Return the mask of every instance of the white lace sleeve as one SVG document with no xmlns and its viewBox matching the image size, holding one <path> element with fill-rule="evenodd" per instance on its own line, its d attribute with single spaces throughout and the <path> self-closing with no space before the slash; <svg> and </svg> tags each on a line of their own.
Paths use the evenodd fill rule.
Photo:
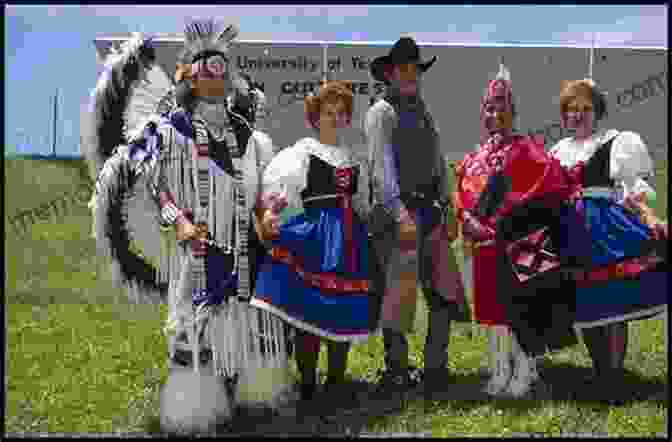
<svg viewBox="0 0 672 442">
<path fill-rule="evenodd" d="M 549 155 L 554 158 L 558 159 L 563 167 L 571 167 L 576 164 L 577 160 L 572 154 L 571 149 L 568 148 L 570 138 L 565 138 L 558 141 L 549 151 Z"/>
<path fill-rule="evenodd" d="M 623 192 L 623 198 L 631 194 L 644 193 L 650 198 L 655 198 L 655 191 L 645 180 L 653 175 L 653 164 L 647 148 L 640 136 L 636 133 L 624 131 L 620 133 L 613 141 L 610 160 L 610 177 L 616 181 L 617 185 Z"/>
<path fill-rule="evenodd" d="M 298 210 L 303 208 L 301 196 L 301 192 L 307 187 L 307 174 L 309 162 L 309 156 L 304 143 L 300 142 L 292 146 L 283 150 L 274 157 L 264 171 L 262 189 L 263 195 L 274 192 L 285 192 L 288 200 L 288 208 Z"/>
</svg>

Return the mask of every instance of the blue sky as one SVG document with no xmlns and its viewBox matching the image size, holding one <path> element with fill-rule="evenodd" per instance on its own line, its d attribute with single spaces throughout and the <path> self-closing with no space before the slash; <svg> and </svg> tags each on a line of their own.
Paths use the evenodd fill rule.
<svg viewBox="0 0 672 442">
<path fill-rule="evenodd" d="M 52 135 L 53 94 L 59 87 L 57 153 L 78 155 L 80 109 L 96 79 L 95 51 L 92 41 L 98 35 L 138 31 L 151 34 L 181 32 L 186 17 L 224 16 L 238 23 L 241 29 L 240 39 L 394 41 L 403 33 L 412 33 L 419 42 L 546 43 L 558 44 L 590 42 L 593 32 L 599 33 L 599 46 L 667 46 L 667 5 L 620 5 L 580 6 L 524 5 L 475 6 L 461 5 L 412 6 L 401 5 L 389 6 L 316 6 L 263 5 L 239 6 L 7 6 L 5 10 L 5 145 L 8 152 L 15 152 L 18 145 L 33 153 L 51 153 Z"/>
</svg>

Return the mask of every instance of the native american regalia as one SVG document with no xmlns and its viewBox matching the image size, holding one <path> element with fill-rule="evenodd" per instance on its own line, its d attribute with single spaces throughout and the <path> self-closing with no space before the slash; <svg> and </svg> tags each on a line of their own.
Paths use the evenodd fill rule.
<svg viewBox="0 0 672 442">
<path fill-rule="evenodd" d="M 515 267 L 506 262 L 502 264 L 500 249 L 503 243 L 496 237 L 498 221 L 515 207 L 532 200 L 554 198 L 558 201 L 569 196 L 573 190 L 571 175 L 565 172 L 557 161 L 553 162 L 545 153 L 543 142 L 533 137 L 511 134 L 494 133 L 483 127 L 482 142 L 476 151 L 468 154 L 456 169 L 457 187 L 455 202 L 464 235 L 466 273 L 472 277 L 467 285 L 472 286 L 475 322 L 492 327 L 490 335 L 491 365 L 494 375 L 487 389 L 492 393 L 499 393 L 508 388 L 512 394 L 516 394 L 524 372 L 533 378 L 537 377 L 532 363 L 515 338 L 511 342 L 512 348 L 507 349 L 503 338 L 507 338 L 513 314 L 529 316 L 540 311 L 534 304 L 553 304 L 553 281 L 535 279 L 533 284 L 524 284 L 533 274 L 558 268 L 556 260 L 543 252 L 533 260 L 529 248 L 543 248 L 537 237 L 516 238 L 514 254 Z M 501 65 L 499 75 L 489 83 L 482 105 L 482 112 L 490 99 L 502 99 L 507 113 L 514 113 L 509 72 Z M 563 322 L 552 328 L 549 321 L 545 318 L 548 331 L 544 342 L 552 348 L 559 348 L 575 343 L 567 314 Z M 524 299 L 524 312 L 513 310 L 519 297 Z M 507 277 L 507 288 L 501 285 L 502 278 L 494 277 L 503 272 Z M 537 291 L 545 293 L 543 299 L 529 296 Z M 511 369 L 511 357 L 515 359 L 517 366 Z M 559 304 L 564 308 L 566 302 L 562 299 Z M 514 278 L 514 269 L 521 278 Z M 556 336 L 550 339 L 551 330 Z"/>
<path fill-rule="evenodd" d="M 363 164 L 357 164 L 349 147 L 325 145 L 312 138 L 305 138 L 279 153 L 267 168 L 263 180 L 264 194 L 285 192 L 289 206 L 285 209 L 294 212 L 280 228 L 280 235 L 269 243 L 270 252 L 260 269 L 255 294 L 251 304 L 276 315 L 301 330 L 333 341 L 344 342 L 355 342 L 367 339 L 375 326 L 370 319 L 374 313 L 369 284 L 369 263 L 368 234 L 362 221 L 368 212 L 368 176 Z M 350 174 L 350 188 L 340 188 L 336 182 L 337 174 Z"/>
<path fill-rule="evenodd" d="M 253 229 L 250 215 L 258 196 L 261 166 L 271 149 L 267 137 L 252 134 L 251 121 L 236 110 L 236 100 L 250 96 L 247 84 L 231 73 L 234 90 L 226 100 L 208 102 L 196 98 L 188 106 L 180 103 L 180 94 L 185 92 L 184 84 L 173 85 L 158 66 L 153 66 L 154 50 L 150 40 L 137 35 L 107 60 L 107 67 L 94 92 L 91 124 L 85 128 L 87 157 L 99 172 L 93 203 L 95 232 L 101 252 L 111 259 L 116 280 L 130 289 L 139 301 L 167 299 L 169 308 L 166 330 L 169 335 L 171 360 L 179 365 L 192 365 L 197 374 L 201 368 L 235 382 L 235 403 L 261 402 L 275 407 L 285 398 L 289 385 L 284 329 L 282 322 L 265 312 L 249 306 L 249 299 L 254 289 L 256 255 L 264 253 Z M 184 61 L 198 69 L 212 53 L 227 54 L 238 31 L 233 25 L 217 33 L 212 22 L 187 25 Z M 173 225 L 184 218 L 208 232 L 201 240 L 176 242 Z M 150 259 L 137 257 L 138 251 Z M 149 83 L 140 81 L 141 77 L 149 78 Z"/>
<path fill-rule="evenodd" d="M 478 216 L 480 223 L 485 227 L 490 229 L 490 235 L 475 239 L 465 238 L 465 253 L 473 257 L 474 319 L 484 325 L 509 325 L 503 305 L 497 301 L 496 290 L 497 284 L 494 278 L 488 278 L 487 275 L 494 275 L 496 267 L 495 251 L 495 234 L 498 217 L 510 211 L 512 207 L 542 196 L 549 192 L 541 178 L 545 176 L 548 161 L 545 157 L 544 146 L 532 137 L 513 134 L 508 141 L 501 143 L 495 138 L 483 144 L 477 152 L 468 154 L 457 169 L 458 187 L 456 198 L 459 209 L 458 216 L 463 224 L 465 220 L 465 212 L 470 211 L 476 213 L 480 202 L 487 197 L 487 185 L 498 173 L 510 179 L 511 190 L 506 194 L 506 200 L 498 210 L 490 216 Z M 560 176 L 564 178 L 564 173 L 556 169 Z"/>
</svg>

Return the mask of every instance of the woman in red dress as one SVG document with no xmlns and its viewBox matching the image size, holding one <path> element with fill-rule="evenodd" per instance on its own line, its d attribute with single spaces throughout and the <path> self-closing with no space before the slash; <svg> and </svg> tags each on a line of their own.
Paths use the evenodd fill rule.
<svg viewBox="0 0 672 442">
<path fill-rule="evenodd" d="M 474 317 L 478 323 L 491 327 L 490 350 L 493 354 L 493 375 L 486 389 L 490 394 L 507 393 L 517 396 L 525 393 L 538 378 L 532 353 L 524 351 L 512 335 L 510 351 L 504 348 L 503 338 L 509 337 L 511 303 L 502 291 L 497 289 L 499 280 L 493 276 L 503 269 L 498 258 L 498 245 L 495 239 L 497 220 L 517 205 L 543 195 L 547 195 L 560 201 L 568 197 L 573 191 L 569 179 L 558 164 L 553 164 L 544 151 L 543 141 L 531 137 L 514 134 L 513 121 L 515 114 L 510 76 L 505 67 L 501 66 L 498 76 L 489 83 L 481 104 L 481 142 L 476 151 L 467 155 L 457 168 L 457 191 L 455 195 L 455 207 L 462 226 L 465 248 L 465 265 L 474 267 L 471 271 L 474 303 Z M 503 266 L 504 271 L 513 274 L 510 266 Z M 523 290 L 521 285 L 512 287 L 512 291 Z"/>
</svg>

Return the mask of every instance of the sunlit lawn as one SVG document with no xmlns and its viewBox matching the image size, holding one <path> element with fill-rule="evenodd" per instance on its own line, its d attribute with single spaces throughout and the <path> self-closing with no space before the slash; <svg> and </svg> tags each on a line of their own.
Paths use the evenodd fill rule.
<svg viewBox="0 0 672 442">
<path fill-rule="evenodd" d="M 6 401 L 6 432 L 154 432 L 158 413 L 158 389 L 165 377 L 166 343 L 159 330 L 166 311 L 163 307 L 126 305 L 120 292 L 112 288 L 95 257 L 94 243 L 90 236 L 90 217 L 81 205 L 59 219 L 37 224 L 22 238 L 7 228 L 5 247 L 7 356 Z M 614 436 L 646 437 L 667 432 L 668 402 L 652 398 L 653 394 L 668 388 L 668 359 L 662 319 L 632 323 L 630 351 L 626 363 L 628 371 L 624 391 L 628 401 L 622 407 L 611 407 L 581 396 L 579 378 L 588 373 L 590 363 L 582 345 L 548 356 L 543 370 L 553 392 L 551 400 L 525 401 L 450 399 L 428 403 L 418 398 L 410 401 L 404 411 L 365 419 L 356 431 L 408 433 L 424 432 L 436 436 L 504 436 L 525 432 L 559 435 L 598 433 Z M 6 161 L 5 216 L 9 216 L 22 208 L 34 207 L 74 188 L 81 178 L 77 168 L 65 163 L 57 164 Z M 478 369 L 485 365 L 486 342 L 484 333 L 474 333 L 471 324 L 458 324 L 451 336 L 449 368 L 456 374 L 456 384 L 478 382 Z M 373 382 L 373 374 L 383 366 L 382 340 L 377 336 L 365 344 L 356 345 L 351 353 L 349 375 Z M 421 367 L 426 315 L 424 305 L 420 300 L 415 332 L 410 339 L 412 360 Z M 665 168 L 658 176 L 659 202 L 666 203 L 667 180 Z M 659 213 L 667 213 L 666 206 L 659 207 Z M 327 366 L 322 354 L 321 369 Z"/>
</svg>

